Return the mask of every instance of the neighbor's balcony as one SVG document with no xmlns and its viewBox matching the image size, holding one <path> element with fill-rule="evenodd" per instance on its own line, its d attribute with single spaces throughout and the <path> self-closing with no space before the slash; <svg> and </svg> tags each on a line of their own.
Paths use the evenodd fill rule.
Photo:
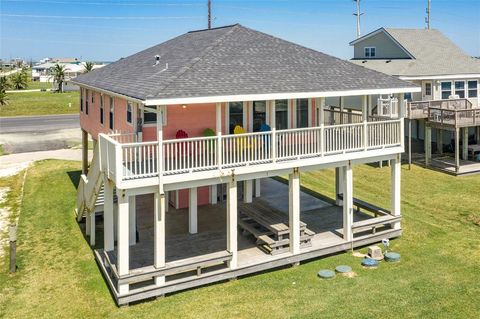
<svg viewBox="0 0 480 319">
<path fill-rule="evenodd" d="M 450 99 L 421 101 L 414 101 L 407 103 L 407 117 L 410 119 L 415 119 L 428 118 L 430 122 L 440 123 L 448 125 L 454 125 L 458 124 L 461 125 L 461 122 L 465 122 L 466 126 L 470 126 L 474 123 L 480 123 L 479 118 L 479 109 L 472 108 L 472 103 L 467 99 L 462 98 L 458 99 Z"/>
<path fill-rule="evenodd" d="M 114 180 L 118 187 L 138 187 L 139 181 L 149 179 L 158 182 L 159 166 L 163 183 L 187 181 L 194 179 L 226 177 L 235 169 L 235 175 L 289 168 L 342 161 L 365 157 L 371 157 L 403 152 L 403 119 L 323 126 L 297 129 L 277 130 L 263 132 L 178 139 L 144 142 L 135 142 L 135 135 L 124 135 L 118 134 L 108 135 L 100 134 L 99 140 L 101 168 L 110 179 Z"/>
</svg>

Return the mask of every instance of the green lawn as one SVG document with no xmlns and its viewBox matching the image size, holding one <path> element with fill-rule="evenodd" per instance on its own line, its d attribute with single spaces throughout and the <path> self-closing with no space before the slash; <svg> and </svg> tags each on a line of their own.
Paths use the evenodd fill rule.
<svg viewBox="0 0 480 319">
<path fill-rule="evenodd" d="M 402 167 L 402 203 L 404 236 L 392 242 L 392 248 L 402 254 L 402 261 L 397 264 L 381 264 L 377 270 L 366 270 L 359 267 L 360 259 L 346 253 L 312 261 L 296 267 L 269 272 L 171 295 L 164 298 L 121 308 L 117 308 L 99 271 L 89 247 L 78 227 L 73 214 L 76 192 L 68 173 L 75 172 L 73 180 L 78 179 L 79 162 L 42 161 L 29 170 L 25 185 L 25 195 L 19 223 L 18 261 L 19 271 L 13 276 L 0 271 L 0 312 L 7 318 L 63 317 L 68 318 L 321 318 L 480 318 L 480 245 L 479 202 L 480 176 L 456 178 L 414 166 L 411 172 Z M 355 166 L 354 171 L 354 191 L 355 196 L 389 207 L 389 168 L 378 169 L 367 166 Z M 302 175 L 302 184 L 328 195 L 333 195 L 334 175 L 332 169 L 315 173 Z M 340 277 L 327 281 L 318 280 L 315 273 L 322 268 L 331 268 L 340 264 L 350 264 L 358 275 L 353 278 Z M 7 269 L 5 256 L 0 269 Z"/>
<path fill-rule="evenodd" d="M 51 89 L 52 87 L 52 83 L 42 82 L 37 81 L 33 81 L 29 80 L 28 85 L 26 89 L 28 90 L 33 89 Z"/>
<path fill-rule="evenodd" d="M 34 115 L 61 114 L 65 114 L 78 113 L 79 107 L 79 91 L 74 91 L 72 92 L 59 93 L 45 92 L 32 92 L 10 93 L 7 94 L 8 100 L 8 105 L 0 106 L 0 116 L 11 116 Z"/>
</svg>

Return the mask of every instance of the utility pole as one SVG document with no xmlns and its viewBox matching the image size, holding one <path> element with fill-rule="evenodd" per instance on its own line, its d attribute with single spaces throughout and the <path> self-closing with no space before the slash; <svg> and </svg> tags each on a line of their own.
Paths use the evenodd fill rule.
<svg viewBox="0 0 480 319">
<path fill-rule="evenodd" d="M 354 16 L 356 16 L 357 22 L 357 38 L 359 38 L 361 34 L 360 27 L 360 16 L 364 14 L 360 12 L 360 0 L 352 0 L 357 3 L 356 4 L 357 9 L 356 13 L 353 13 Z"/>
<path fill-rule="evenodd" d="M 430 28 L 430 8 L 431 0 L 427 0 L 427 7 L 426 11 L 427 17 L 425 18 L 425 22 L 427 26 L 428 31 Z"/>
<path fill-rule="evenodd" d="M 208 29 L 211 29 L 211 0 L 208 0 Z"/>
</svg>

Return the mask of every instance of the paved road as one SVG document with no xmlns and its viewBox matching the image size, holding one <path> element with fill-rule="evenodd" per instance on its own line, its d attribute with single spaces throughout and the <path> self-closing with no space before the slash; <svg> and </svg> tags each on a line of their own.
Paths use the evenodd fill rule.
<svg viewBox="0 0 480 319">
<path fill-rule="evenodd" d="M 72 115 L 58 115 L 18 117 L 6 117 L 0 118 L 0 134 L 9 133 L 34 132 L 60 130 L 63 129 L 72 129 L 79 128 L 79 114 L 74 114 Z"/>
</svg>

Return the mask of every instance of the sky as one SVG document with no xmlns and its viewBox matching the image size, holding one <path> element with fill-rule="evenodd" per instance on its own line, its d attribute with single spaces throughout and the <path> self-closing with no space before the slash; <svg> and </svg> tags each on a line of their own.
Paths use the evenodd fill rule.
<svg viewBox="0 0 480 319">
<path fill-rule="evenodd" d="M 76 57 L 84 61 L 115 61 L 189 31 L 207 28 L 207 0 L 15 0 L 0 0 L 0 58 L 7 59 L 20 57 L 28 61 L 49 57 Z M 353 57 L 353 49 L 348 43 L 356 38 L 355 1 L 348 0 L 212 0 L 212 26 L 216 27 L 238 23 L 331 55 L 346 59 Z M 480 0 L 431 0 L 431 27 L 440 30 L 471 56 L 480 56 Z M 427 0 L 361 0 L 361 33 L 365 34 L 380 27 L 413 28 L 424 28 Z"/>
</svg>

